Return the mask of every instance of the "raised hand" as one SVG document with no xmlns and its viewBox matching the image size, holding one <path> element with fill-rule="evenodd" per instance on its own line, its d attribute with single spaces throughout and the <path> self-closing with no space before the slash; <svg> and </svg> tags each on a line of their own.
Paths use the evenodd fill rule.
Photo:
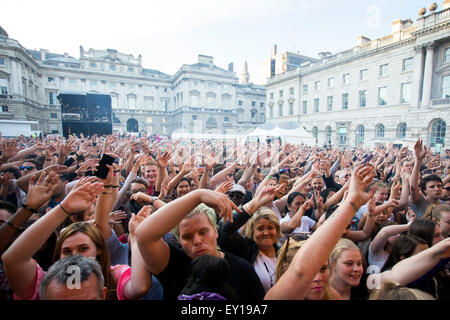
<svg viewBox="0 0 450 320">
<path fill-rule="evenodd" d="M 216 188 L 215 191 L 221 193 L 225 194 L 230 190 L 232 189 L 234 184 L 233 181 L 225 181 Z"/>
<path fill-rule="evenodd" d="M 161 167 L 166 168 L 168 165 L 171 158 L 171 154 L 169 151 L 165 151 L 162 153 L 161 149 L 158 154 L 157 160 L 156 162 L 158 167 Z"/>
<path fill-rule="evenodd" d="M 416 220 L 417 217 L 414 211 L 410 207 L 406 213 L 406 219 L 408 223 L 411 223 Z"/>
<path fill-rule="evenodd" d="M 18 150 L 19 151 L 17 147 L 17 141 L 15 140 L 5 140 L 7 139 L 3 140 L 1 144 L 2 148 L 2 154 L 0 159 L 3 161 L 7 161 L 10 158 L 17 154 Z"/>
<path fill-rule="evenodd" d="M 54 192 L 56 188 L 57 176 L 54 172 L 46 173 L 48 172 L 44 171 L 39 175 L 36 174 L 31 177 L 28 188 L 27 197 L 25 203 L 30 208 L 37 210 L 48 201 L 49 201 Z"/>
<path fill-rule="evenodd" d="M 127 218 L 127 213 L 121 210 L 116 210 L 118 211 L 114 211 L 109 214 L 109 223 L 115 224 L 119 224 L 124 220 Z"/>
<path fill-rule="evenodd" d="M 427 149 L 426 146 L 423 145 L 423 141 L 420 139 L 415 143 L 414 148 L 414 154 L 416 158 L 416 159 L 423 160 L 425 157 L 427 153 Z"/>
<path fill-rule="evenodd" d="M 242 212 L 227 196 L 227 195 L 213 191 L 205 189 L 200 189 L 199 192 L 200 198 L 200 202 L 205 204 L 211 208 L 215 210 L 219 217 L 223 218 L 225 222 L 228 221 L 233 222 L 233 214 L 232 210 L 234 209 L 238 212 Z"/>
<path fill-rule="evenodd" d="M 99 182 L 96 182 L 96 177 L 83 177 L 61 203 L 65 210 L 71 213 L 87 210 L 95 201 L 97 196 L 103 189 L 103 183 Z"/>
<path fill-rule="evenodd" d="M 151 206 L 145 206 L 136 214 L 132 213 L 132 216 L 129 222 L 128 227 L 130 236 L 134 236 L 137 228 L 152 212 L 152 210 Z"/>
<path fill-rule="evenodd" d="M 348 199 L 354 203 L 358 208 L 369 201 L 372 197 L 375 192 L 375 188 L 373 186 L 371 190 L 367 190 L 373 179 L 375 175 L 373 168 L 368 166 L 364 167 L 361 165 L 354 169 L 350 179 L 350 183 L 348 191 Z"/>
</svg>

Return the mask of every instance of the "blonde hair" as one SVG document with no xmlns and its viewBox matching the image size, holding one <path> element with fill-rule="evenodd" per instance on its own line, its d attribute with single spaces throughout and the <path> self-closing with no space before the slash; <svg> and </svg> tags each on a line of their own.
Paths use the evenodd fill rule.
<svg viewBox="0 0 450 320">
<path fill-rule="evenodd" d="M 201 203 L 193 210 L 182 219 L 186 219 L 191 218 L 195 216 L 203 214 L 206 215 L 210 223 L 213 227 L 213 228 L 217 230 L 217 220 L 215 210 L 207 206 L 203 203 Z M 179 222 L 174 228 L 172 231 L 177 239 L 179 242 L 180 240 L 179 227 Z"/>
<path fill-rule="evenodd" d="M 446 204 L 439 204 L 437 205 L 432 205 L 428 207 L 423 217 L 423 218 L 428 219 L 430 219 L 434 221 L 439 221 L 441 218 L 441 213 L 444 212 L 450 212 L 450 205 Z"/>
<path fill-rule="evenodd" d="M 359 248 L 354 242 L 348 239 L 342 238 L 337 242 L 337 243 L 334 248 L 329 257 L 329 262 L 330 266 L 333 266 L 337 264 L 337 261 L 341 255 L 343 251 L 348 250 L 358 250 L 358 251 L 361 255 L 361 257 L 364 261 L 363 257 Z"/>
<path fill-rule="evenodd" d="M 266 207 L 261 207 L 260 209 L 256 211 L 248 221 L 246 225 L 245 234 L 246 238 L 253 239 L 254 232 L 254 228 L 257 220 L 264 218 L 268 220 L 271 224 L 275 225 L 277 234 L 276 237 L 276 241 L 278 241 L 281 237 L 281 230 L 279 221 L 278 217 L 270 208 Z"/>
<path fill-rule="evenodd" d="M 406 287 L 402 287 L 392 282 L 386 282 L 382 285 L 381 289 L 377 289 L 372 292 L 368 300 L 436 300 L 434 297 L 427 293 L 420 290 Z"/>
<path fill-rule="evenodd" d="M 277 259 L 276 271 L 275 276 L 276 276 L 275 283 L 279 280 L 288 268 L 294 258 L 296 254 L 301 248 L 307 240 L 299 241 L 294 240 L 289 236 L 287 241 L 285 241 L 283 245 L 279 251 Z M 328 282 L 325 287 L 325 293 L 322 300 L 336 300 L 340 298 L 334 294 L 331 289 Z"/>
</svg>

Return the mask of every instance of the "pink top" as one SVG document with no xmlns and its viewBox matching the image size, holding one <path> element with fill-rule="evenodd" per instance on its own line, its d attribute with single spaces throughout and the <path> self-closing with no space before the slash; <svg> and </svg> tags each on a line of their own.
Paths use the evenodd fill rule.
<svg viewBox="0 0 450 320">
<path fill-rule="evenodd" d="M 117 296 L 119 300 L 127 300 L 124 294 L 124 290 L 126 283 L 130 280 L 131 276 L 131 267 L 127 265 L 117 265 L 111 267 L 114 277 L 117 281 Z M 13 296 L 14 300 L 40 300 L 39 289 L 41 283 L 46 273 L 34 259 L 33 260 L 36 266 L 36 271 L 33 295 L 29 298 L 23 299 L 18 296 L 14 293 Z"/>
</svg>

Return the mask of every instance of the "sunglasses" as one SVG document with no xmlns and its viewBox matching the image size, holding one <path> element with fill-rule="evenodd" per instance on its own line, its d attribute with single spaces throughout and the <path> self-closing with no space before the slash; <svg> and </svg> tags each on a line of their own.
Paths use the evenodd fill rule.
<svg viewBox="0 0 450 320">
<path fill-rule="evenodd" d="M 20 170 L 24 170 L 24 169 L 28 170 L 32 170 L 36 168 L 33 166 L 20 166 Z"/>
<path fill-rule="evenodd" d="M 445 187 L 444 189 L 448 191 L 450 191 L 450 185 L 449 187 Z"/>
</svg>

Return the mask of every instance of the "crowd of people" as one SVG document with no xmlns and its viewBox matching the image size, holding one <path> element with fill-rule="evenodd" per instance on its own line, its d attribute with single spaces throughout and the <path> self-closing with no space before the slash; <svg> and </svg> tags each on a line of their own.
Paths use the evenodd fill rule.
<svg viewBox="0 0 450 320">
<path fill-rule="evenodd" d="M 278 139 L 264 141 L 177 139 L 119 134 L 86 137 L 82 135 L 65 138 L 59 136 L 0 138 L 0 300 L 254 300 L 443 300 L 450 299 L 450 150 L 434 154 L 419 139 L 412 149 L 394 147 L 391 143 L 369 150 L 361 146 L 351 149 L 285 144 Z M 106 165 L 106 176 L 100 176 L 100 164 L 107 156 L 115 160 Z"/>
</svg>

